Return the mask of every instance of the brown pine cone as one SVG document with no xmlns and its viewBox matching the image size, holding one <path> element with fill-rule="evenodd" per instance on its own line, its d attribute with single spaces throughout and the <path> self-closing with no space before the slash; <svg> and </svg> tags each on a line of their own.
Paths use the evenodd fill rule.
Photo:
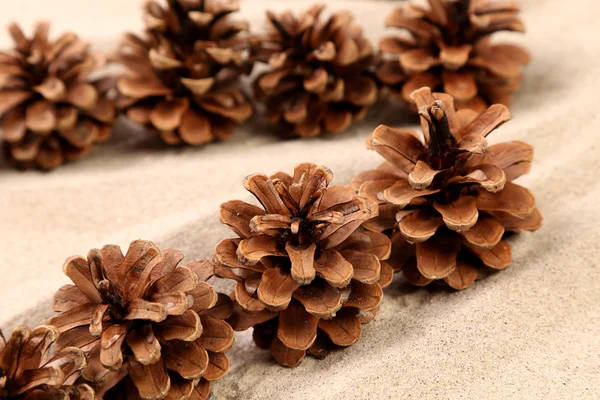
<svg viewBox="0 0 600 400">
<path fill-rule="evenodd" d="M 458 109 L 470 108 L 479 112 L 484 111 L 489 104 L 499 103 L 510 106 L 511 95 L 520 89 L 521 67 L 529 62 L 529 54 L 518 45 L 492 43 L 490 39 L 494 33 L 502 31 L 524 32 L 524 26 L 518 15 L 519 7 L 515 2 L 491 2 L 487 0 L 428 0 L 429 8 L 409 3 L 402 5 L 387 17 L 386 25 L 408 31 L 409 35 L 386 37 L 380 41 L 380 48 L 386 60 L 378 70 L 377 76 L 398 97 L 414 105 L 410 95 L 413 91 L 425 86 L 437 91 L 443 91 L 453 96 Z M 405 73 L 410 77 L 406 82 Z"/>
<path fill-rule="evenodd" d="M 42 325 L 31 331 L 27 326 L 17 327 L 7 342 L 0 330 L 0 399 L 15 400 L 94 400 L 94 392 L 90 386 L 85 384 L 74 385 L 67 383 L 75 380 L 86 365 L 86 358 L 84 352 L 78 349 L 71 347 L 57 349 L 52 346 L 56 344 L 59 333 L 55 327 Z"/>
<path fill-rule="evenodd" d="M 404 274 L 411 283 L 422 286 L 441 279 L 454 289 L 463 289 L 469 286 L 489 268 L 499 270 L 506 268 L 511 260 L 511 246 L 503 238 L 505 232 L 534 231 L 541 226 L 542 218 L 535 205 L 535 200 L 530 191 L 514 183 L 515 179 L 529 171 L 533 157 L 533 147 L 517 140 L 487 147 L 485 136 L 511 118 L 505 106 L 498 104 L 492 106 L 479 115 L 473 110 L 455 111 L 452 97 L 446 94 L 431 94 L 430 88 L 423 88 L 413 93 L 413 98 L 420 111 L 423 133 L 380 126 L 374 132 L 367 145 L 381 154 L 387 161 L 376 170 L 364 172 L 355 177 L 352 184 L 361 196 L 366 196 L 379 201 L 380 215 L 364 224 L 366 228 L 379 232 L 395 233 L 392 239 L 395 256 L 389 260 L 394 266 L 403 267 Z M 402 238 L 415 245 L 408 245 Z"/>
<path fill-rule="evenodd" d="M 0 138 L 4 139 L 3 153 L 9 162 L 21 168 L 51 169 L 67 161 L 82 157 L 96 144 L 109 139 L 116 116 L 113 102 L 109 100 L 100 84 L 88 81 L 90 74 L 101 64 L 101 60 L 90 52 L 88 46 L 72 33 L 65 33 L 53 41 L 48 38 L 49 24 L 42 22 L 37 24 L 33 37 L 29 40 L 15 23 L 9 26 L 9 31 L 15 43 L 15 47 L 9 51 L 0 53 Z"/>
<path fill-rule="evenodd" d="M 236 124 L 246 121 L 253 113 L 253 107 L 248 99 L 237 86 L 240 74 L 249 72 L 250 64 L 245 60 L 249 41 L 244 36 L 248 29 L 248 23 L 231 21 L 229 14 L 239 9 L 238 1 L 226 0 L 169 0 L 165 9 L 155 1 L 149 1 L 145 7 L 146 32 L 142 38 L 133 34 L 126 34 L 116 59 L 129 70 L 129 74 L 119 80 L 118 87 L 122 97 L 119 103 L 131 120 L 146 126 L 152 131 L 156 131 L 166 143 L 198 145 L 218 139 L 226 139 L 231 136 Z"/>
<path fill-rule="evenodd" d="M 250 175 L 243 184 L 259 201 L 264 209 L 239 201 L 230 201 L 221 205 L 221 221 L 232 228 L 240 238 L 223 240 L 216 247 L 215 272 L 222 277 L 238 281 L 232 296 L 236 302 L 230 322 L 235 330 L 244 330 L 254 326 L 254 341 L 260 348 L 269 349 L 279 363 L 289 367 L 297 365 L 307 353 L 319 357 L 325 356 L 329 350 L 337 346 L 348 346 L 359 340 L 362 324 L 374 318 L 383 296 L 382 288 L 391 282 L 393 271 L 384 261 L 389 255 L 391 244 L 385 235 L 359 230 L 360 224 L 377 214 L 377 204 L 365 198 L 357 197 L 351 188 L 344 186 L 327 187 L 334 176 L 329 169 L 311 164 L 302 164 L 296 167 L 293 178 L 282 171 L 270 177 L 260 174 Z"/>
<path fill-rule="evenodd" d="M 94 383 L 99 398 L 155 399 L 180 398 L 206 399 L 210 391 L 210 381 L 220 378 L 228 370 L 229 362 L 225 354 L 234 342 L 234 330 L 223 320 L 231 315 L 231 300 L 226 296 L 217 294 L 205 279 L 213 274 L 212 264 L 204 261 L 191 262 L 185 266 L 177 266 L 183 257 L 180 252 L 170 249 L 161 252 L 151 241 L 133 241 L 125 257 L 118 246 L 109 245 L 99 250 L 94 249 L 89 252 L 87 259 L 79 256 L 68 258 L 63 269 L 75 285 L 64 285 L 55 295 L 54 310 L 63 313 L 48 321 L 62 333 L 58 341 L 59 346 L 75 346 L 89 352 L 89 366 L 82 371 L 83 378 Z"/>
<path fill-rule="evenodd" d="M 376 101 L 378 89 L 371 71 L 375 54 L 371 44 L 364 36 L 361 28 L 352 22 L 352 16 L 348 11 L 336 12 L 329 19 L 321 20 L 322 5 L 315 5 L 297 17 L 288 11 L 278 15 L 268 11 L 268 34 L 256 38 L 253 50 L 257 59 L 268 63 L 269 70 L 257 77 L 254 85 L 256 98 L 266 105 L 268 120 L 272 123 L 281 123 L 284 132 L 303 137 L 319 135 L 323 129 L 334 134 L 346 130 L 353 121 L 363 119 L 368 108 Z"/>
</svg>

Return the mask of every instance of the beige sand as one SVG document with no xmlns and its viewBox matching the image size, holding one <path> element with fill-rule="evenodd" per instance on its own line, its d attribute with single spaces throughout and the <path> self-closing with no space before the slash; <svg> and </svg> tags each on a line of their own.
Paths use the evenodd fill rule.
<svg viewBox="0 0 600 400">
<path fill-rule="evenodd" d="M 493 135 L 491 141 L 521 139 L 533 144 L 537 151 L 534 169 L 520 182 L 533 189 L 546 221 L 541 231 L 513 239 L 513 266 L 459 294 L 406 289 L 399 279 L 389 288 L 379 319 L 365 326 L 359 343 L 320 362 L 308 358 L 297 369 L 285 369 L 272 362 L 269 355 L 252 346 L 249 332 L 238 334 L 230 374 L 213 386 L 214 399 L 562 399 L 600 399 L 600 269 L 598 263 L 600 236 L 600 183 L 600 120 L 598 113 L 600 47 L 598 21 L 599 6 L 595 0 L 526 0 L 523 13 L 530 29 L 524 40 L 535 56 L 513 109 L 514 120 Z M 407 116 L 391 107 L 375 110 L 367 121 L 341 136 L 302 141 L 276 141 L 258 121 L 228 142 L 197 149 L 163 149 L 154 142 L 120 130 L 112 144 L 94 152 L 87 160 L 47 173 L 18 173 L 0 166 L 0 326 L 9 332 L 18 323 L 40 324 L 50 313 L 52 293 L 67 280 L 61 273 L 61 264 L 68 255 L 83 254 L 90 248 L 113 242 L 124 246 L 137 237 L 154 240 L 162 246 L 179 248 L 190 258 L 209 257 L 216 242 L 231 233 L 219 225 L 216 213 L 221 202 L 235 198 L 250 199 L 240 183 L 246 173 L 291 170 L 296 163 L 309 161 L 326 164 L 336 173 L 336 183 L 347 183 L 355 173 L 378 164 L 378 156 L 364 149 L 364 139 L 378 123 L 407 124 Z M 26 24 L 39 17 L 50 18 L 58 28 L 76 30 L 102 48 L 114 46 L 119 31 L 139 28 L 138 0 L 21 0 L 13 2 L 0 1 L 0 26 L 12 18 Z M 381 21 L 395 2 L 331 1 L 332 9 L 349 4 L 374 40 L 383 33 Z M 244 13 L 259 27 L 264 8 L 303 7 L 308 1 L 246 0 Z M 0 35 L 1 46 L 8 44 L 7 34 Z"/>
</svg>

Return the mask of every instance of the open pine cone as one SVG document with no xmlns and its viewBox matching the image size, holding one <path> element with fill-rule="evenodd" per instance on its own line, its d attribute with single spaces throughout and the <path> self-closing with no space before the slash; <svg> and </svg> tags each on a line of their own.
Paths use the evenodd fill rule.
<svg viewBox="0 0 600 400">
<path fill-rule="evenodd" d="M 375 53 L 370 42 L 366 39 L 360 27 L 352 22 L 352 15 L 348 12 L 336 12 L 329 19 L 321 20 L 322 5 L 315 5 L 297 17 L 288 11 L 276 16 L 272 11 L 267 13 L 269 22 L 267 35 L 256 38 L 254 49 L 256 58 L 269 64 L 269 70 L 257 77 L 254 86 L 257 99 L 266 105 L 268 121 L 283 124 L 283 131 L 302 137 L 319 135 L 324 130 L 334 133 L 343 132 L 353 121 L 362 119 L 368 109 L 376 100 L 378 90 L 371 72 Z"/>
<path fill-rule="evenodd" d="M 102 62 L 90 52 L 88 46 L 72 33 L 66 33 L 53 40 L 48 39 L 49 23 L 42 22 L 37 24 L 33 37 L 29 40 L 16 24 L 10 24 L 9 31 L 15 43 L 15 47 L 9 51 L 0 52 L 0 139 L 4 139 L 3 152 L 9 162 L 21 168 L 32 168 L 51 169 L 67 161 L 82 157 L 97 143 L 105 141 L 111 136 L 112 125 L 116 117 L 114 104 L 106 97 L 106 93 L 98 82 L 89 82 L 89 76 Z"/>
<path fill-rule="evenodd" d="M 514 44 L 492 43 L 491 38 L 494 33 L 502 31 L 524 32 L 524 25 L 518 16 L 519 6 L 514 2 L 495 2 L 487 0 L 428 0 L 429 8 L 409 3 L 402 5 L 387 17 L 386 25 L 408 31 L 409 35 L 386 37 L 380 41 L 380 48 L 387 59 L 379 69 L 377 75 L 381 81 L 388 85 L 392 93 L 413 104 L 410 94 L 415 90 L 425 86 L 437 91 L 442 90 L 455 98 L 457 109 L 468 108 L 481 112 L 490 104 L 500 103 L 509 106 L 511 101 L 511 95 L 519 90 L 521 78 L 521 66 L 529 63 L 529 55 L 524 49 Z"/>
<path fill-rule="evenodd" d="M 186 143 L 192 145 L 199 145 L 218 139 L 227 139 L 232 133 L 236 123 L 242 123 L 253 114 L 253 106 L 237 85 L 240 74 L 249 72 L 250 66 L 247 61 L 248 40 L 244 36 L 248 29 L 248 23 L 231 21 L 229 14 L 239 9 L 238 1 L 226 0 L 168 0 L 168 5 L 165 9 L 155 1 L 149 1 L 145 7 L 146 34 L 142 37 L 131 34 L 125 35 L 116 59 L 129 70 L 129 74 L 119 80 L 118 87 L 122 97 L 119 102 L 129 118 L 159 133 L 162 139 L 169 144 Z"/>
<path fill-rule="evenodd" d="M 7 341 L 0 330 L 0 399 L 13 400 L 94 400 L 94 392 L 90 386 L 85 384 L 73 384 L 79 375 L 82 368 L 86 367 L 86 358 L 83 351 L 72 347 L 56 349 L 52 348 L 59 336 L 58 330 L 51 326 L 40 326 L 32 330 L 25 326 L 18 326 Z"/>
<path fill-rule="evenodd" d="M 94 249 L 89 252 L 87 259 L 79 256 L 69 258 L 64 265 L 64 272 L 76 284 L 63 286 L 55 295 L 54 310 L 63 313 L 48 321 L 62 332 L 58 342 L 59 346 L 76 346 L 89 352 L 89 365 L 82 373 L 83 378 L 95 384 L 98 398 L 103 396 L 107 399 L 119 398 L 146 399 L 206 399 L 210 391 L 209 382 L 219 378 L 228 370 L 229 362 L 225 354 L 234 343 L 233 329 L 223 320 L 231 314 L 231 301 L 226 295 L 218 295 L 204 279 L 214 274 L 212 263 L 200 261 L 192 262 L 184 266 L 177 266 L 184 256 L 171 248 L 162 252 L 150 241 L 133 241 L 125 257 L 118 246 L 109 245 L 99 250 Z"/>
<path fill-rule="evenodd" d="M 376 316 L 383 295 L 382 288 L 391 282 L 393 271 L 384 261 L 389 256 L 391 245 L 386 235 L 359 230 L 360 225 L 366 220 L 377 215 L 377 204 L 366 198 L 357 197 L 351 188 L 344 186 L 327 187 L 334 176 L 329 169 L 311 164 L 302 164 L 296 167 L 293 178 L 282 171 L 270 177 L 260 174 L 250 175 L 243 184 L 259 201 L 264 209 L 239 201 L 230 201 L 221 205 L 221 221 L 232 228 L 240 238 L 223 240 L 216 247 L 215 272 L 222 277 L 238 281 L 232 296 L 236 302 L 230 322 L 235 330 L 244 330 L 254 326 L 254 341 L 260 348 L 269 349 L 279 363 L 286 366 L 296 366 L 308 353 L 322 358 L 335 346 L 350 346 L 360 337 L 361 325 Z"/>
<path fill-rule="evenodd" d="M 361 173 L 351 183 L 361 196 L 366 196 L 379 201 L 380 215 L 363 226 L 378 232 L 396 232 L 392 239 L 398 259 L 389 261 L 404 267 L 404 274 L 411 283 L 422 286 L 441 279 L 454 289 L 461 289 L 468 287 L 489 268 L 499 270 L 506 268 L 511 260 L 511 249 L 509 243 L 502 239 L 505 232 L 533 231 L 541 226 L 542 218 L 535 206 L 535 199 L 530 192 L 512 181 L 530 170 L 534 149 L 526 143 L 516 141 L 487 146 L 485 136 L 510 118 L 510 114 L 504 105 L 495 104 L 478 116 L 474 110 L 455 111 L 452 97 L 446 94 L 432 94 L 429 88 L 423 88 L 413 93 L 413 98 L 419 108 L 423 133 L 380 126 L 367 141 L 368 147 L 380 153 L 387 161 L 376 170 Z M 407 245 L 402 238 L 415 245 Z"/>
</svg>

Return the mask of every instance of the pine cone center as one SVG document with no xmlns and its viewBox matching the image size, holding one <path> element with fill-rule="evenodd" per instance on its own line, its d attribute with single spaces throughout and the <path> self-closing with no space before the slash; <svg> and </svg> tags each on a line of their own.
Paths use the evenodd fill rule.
<svg viewBox="0 0 600 400">
<path fill-rule="evenodd" d="M 178 43 L 182 46 L 184 51 L 188 53 L 192 52 L 194 44 L 197 40 L 209 40 L 208 33 L 210 29 L 200 29 L 197 24 L 190 19 L 188 15 L 189 10 L 185 10 L 182 4 L 177 1 L 170 2 L 170 6 L 176 16 L 180 28 L 179 32 L 173 34 L 173 42 Z M 204 3 L 200 2 L 199 12 L 204 12 Z"/>
<path fill-rule="evenodd" d="M 15 383 L 11 379 L 10 381 L 1 367 L 0 370 L 0 399 L 5 400 L 18 400 L 19 397 L 15 394 L 18 388 Z"/>
<path fill-rule="evenodd" d="M 431 108 L 426 111 L 419 112 L 428 121 L 430 136 L 430 144 L 424 157 L 427 164 L 431 167 L 437 170 L 444 170 L 456 167 L 459 162 L 459 155 L 462 153 L 456 150 L 456 141 L 451 132 L 447 116 L 443 110 L 441 102 L 436 101 Z"/>
<path fill-rule="evenodd" d="M 433 189 L 442 189 L 440 193 L 431 197 L 437 201 L 443 203 L 452 203 L 460 197 L 468 195 L 476 195 L 477 191 L 477 185 L 454 185 L 448 184 L 448 180 L 458 175 L 465 174 L 464 167 L 469 155 L 458 148 L 457 142 L 451 131 L 447 116 L 443 109 L 443 104 L 438 100 L 426 110 L 421 110 L 420 115 L 428 121 L 430 141 L 427 151 L 420 159 L 433 169 L 441 172 L 436 176 L 430 187 Z"/>
<path fill-rule="evenodd" d="M 42 84 L 48 75 L 47 68 L 39 63 L 29 63 L 28 61 L 27 70 L 30 75 L 30 86 L 33 87 Z"/>
<path fill-rule="evenodd" d="M 470 0 L 460 0 L 454 4 L 449 11 L 449 21 L 442 33 L 445 43 L 452 46 L 458 46 L 473 42 L 470 17 L 469 16 Z"/>
<path fill-rule="evenodd" d="M 289 227 L 281 231 L 280 237 L 280 241 L 283 249 L 287 243 L 288 244 L 298 247 L 299 246 L 308 246 L 314 242 L 314 223 L 301 216 L 292 217 Z"/>
<path fill-rule="evenodd" d="M 125 317 L 126 313 L 126 304 L 123 298 L 115 286 L 109 281 L 105 279 L 99 283 L 98 290 L 101 296 L 103 303 L 109 305 L 107 312 L 111 317 L 114 320 L 120 321 Z"/>
</svg>

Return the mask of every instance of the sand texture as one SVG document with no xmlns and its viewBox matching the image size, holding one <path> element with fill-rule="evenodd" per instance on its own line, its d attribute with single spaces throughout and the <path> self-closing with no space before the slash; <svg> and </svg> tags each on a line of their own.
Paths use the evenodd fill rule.
<svg viewBox="0 0 600 400">
<path fill-rule="evenodd" d="M 600 399 L 600 158 L 600 118 L 598 108 L 600 77 L 599 3 L 594 0 L 527 0 L 522 2 L 528 33 L 515 39 L 530 48 L 534 60 L 525 73 L 523 87 L 512 108 L 514 119 L 490 136 L 490 143 L 518 139 L 531 143 L 537 150 L 532 172 L 518 181 L 533 190 L 545 219 L 543 229 L 513 238 L 513 263 L 508 269 L 459 292 L 408 289 L 399 276 L 387 290 L 379 318 L 364 327 L 361 339 L 351 348 L 333 353 L 323 361 L 307 358 L 297 369 L 280 368 L 267 353 L 252 346 L 250 331 L 238 334 L 231 354 L 231 372 L 213 385 L 213 399 L 273 400 L 396 399 Z M 184 251 L 188 260 L 210 257 L 217 241 L 232 234 L 218 222 L 218 205 L 229 199 L 251 200 L 240 181 L 252 172 L 291 171 L 297 163 L 309 161 L 326 165 L 335 172 L 335 183 L 347 183 L 357 172 L 375 167 L 381 160 L 377 154 L 365 149 L 364 140 L 378 124 L 416 126 L 416 120 L 394 106 L 376 106 L 367 119 L 344 134 L 307 140 L 280 141 L 268 134 L 268 128 L 256 118 L 229 141 L 198 148 L 167 148 L 120 123 L 114 140 L 81 161 L 47 173 L 14 171 L 0 163 L 0 326 L 8 333 L 19 323 L 40 324 L 51 314 L 51 296 L 67 280 L 60 269 L 65 258 L 111 242 L 126 248 L 131 240 L 142 238 Z M 121 31 L 141 28 L 138 0 L 21 0 L 0 2 L 0 26 L 13 19 L 29 26 L 33 20 L 43 17 L 54 21 L 54 32 L 72 29 L 105 51 L 114 47 Z M 396 1 L 329 1 L 332 10 L 349 5 L 374 41 L 383 34 L 382 20 Z M 244 0 L 243 13 L 257 29 L 262 27 L 264 9 L 302 8 L 310 2 L 294 0 Z M 0 48 L 10 44 L 5 30 L 0 35 Z"/>
</svg>

